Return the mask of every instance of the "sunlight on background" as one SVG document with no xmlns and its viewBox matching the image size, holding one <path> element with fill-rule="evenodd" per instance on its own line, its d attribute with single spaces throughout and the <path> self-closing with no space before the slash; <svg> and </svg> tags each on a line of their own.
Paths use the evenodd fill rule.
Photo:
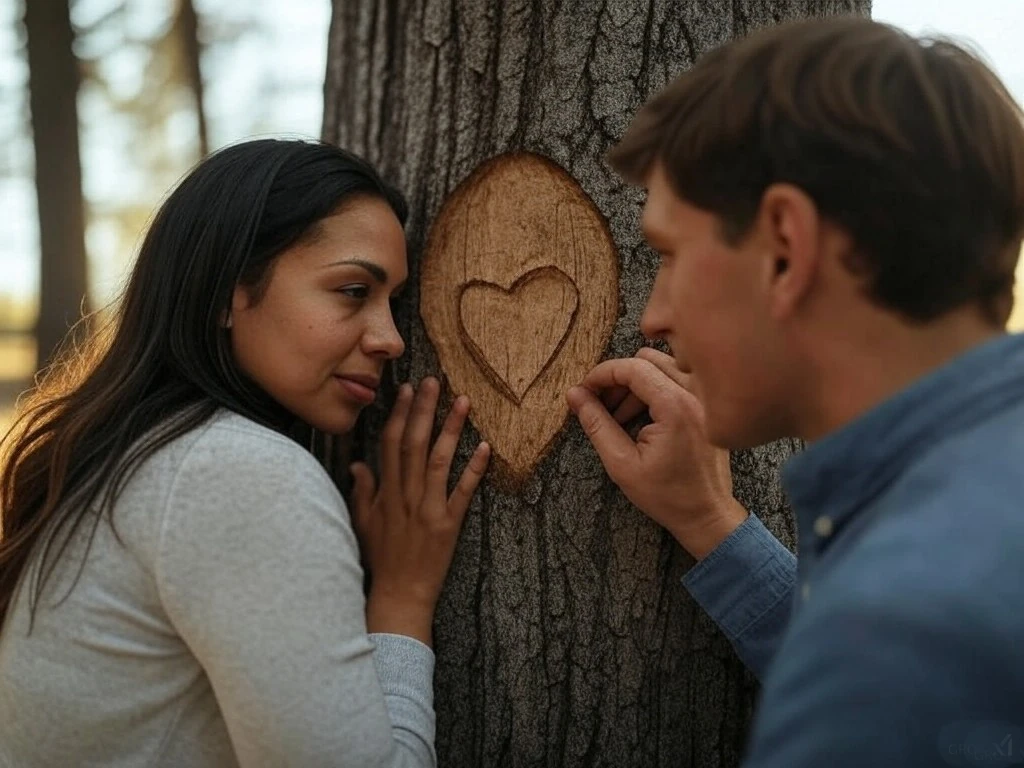
<svg viewBox="0 0 1024 768">
<path fill-rule="evenodd" d="M 80 149 L 87 219 L 86 244 L 92 305 L 104 306 L 115 298 L 150 215 L 170 188 L 198 158 L 198 132 L 194 101 L 183 97 L 181 53 L 173 38 L 173 13 L 179 0 L 74 0 L 71 15 L 77 36 L 74 51 L 84 73 L 78 99 Z M 262 0 L 258 3 L 241 3 L 230 0 L 193 0 L 200 24 L 203 103 L 211 150 L 253 135 L 319 136 L 331 0 Z M 35 367 L 35 345 L 32 334 L 38 307 L 38 229 L 27 88 L 28 76 L 22 18 L 25 0 L 0 0 L 0 199 L 4 204 L 0 223 L 0 431 L 8 426 L 15 398 L 29 386 Z"/>
<path fill-rule="evenodd" d="M 115 297 L 149 216 L 168 189 L 198 158 L 198 135 L 194 104 L 181 97 L 180 56 L 169 43 L 176 0 L 75 0 L 72 19 L 80 35 L 74 48 L 84 74 L 78 100 L 84 193 L 88 220 L 86 239 L 91 293 L 94 305 L 102 306 Z M 318 136 L 320 129 L 330 0 L 265 0 L 259 3 L 239 3 L 232 0 L 193 0 L 200 22 L 203 103 L 211 150 L 246 137 L 271 134 Z M 4 202 L 0 223 L 0 430 L 9 422 L 15 397 L 29 386 L 35 365 L 35 346 L 32 335 L 38 300 L 38 232 L 30 126 L 28 120 L 25 35 L 20 22 L 24 0 L 0 0 L 0 198 Z M 973 43 L 1000 75 L 1019 101 L 1024 101 L 1024 58 L 1019 56 L 1018 31 L 1024 27 L 1024 0 L 873 0 L 873 17 L 917 34 L 946 33 Z M 1010 322 L 1011 329 L 1024 332 L 1024 266 L 1017 269 L 1017 304 Z"/>
<path fill-rule="evenodd" d="M 1022 251 L 1016 272 L 1017 278 L 1016 290 L 1015 291 L 1016 302 L 1007 327 L 1012 331 L 1020 332 L 1024 331 L 1024 251 Z"/>
</svg>

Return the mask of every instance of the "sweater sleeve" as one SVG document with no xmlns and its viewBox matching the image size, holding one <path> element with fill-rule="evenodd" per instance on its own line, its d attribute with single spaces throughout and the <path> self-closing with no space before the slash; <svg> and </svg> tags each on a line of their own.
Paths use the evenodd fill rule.
<svg viewBox="0 0 1024 768">
<path fill-rule="evenodd" d="M 227 726 L 239 764 L 245 768 L 268 766 L 436 766 L 432 693 L 433 653 L 426 645 L 407 637 L 367 634 L 358 547 L 343 500 L 324 470 L 299 446 L 270 433 L 215 424 L 194 446 L 180 467 L 163 512 L 156 576 L 166 613 L 207 674 Z"/>
</svg>

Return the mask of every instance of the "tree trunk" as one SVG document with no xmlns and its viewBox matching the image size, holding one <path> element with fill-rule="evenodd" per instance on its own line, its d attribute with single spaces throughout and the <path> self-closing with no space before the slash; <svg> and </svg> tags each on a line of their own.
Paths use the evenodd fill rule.
<svg viewBox="0 0 1024 768">
<path fill-rule="evenodd" d="M 179 0 L 175 24 L 181 45 L 185 72 L 185 80 L 195 102 L 199 151 L 201 159 L 210 153 L 206 115 L 204 105 L 204 84 L 201 65 L 202 53 L 202 45 L 199 38 L 199 20 L 192 0 Z"/>
<path fill-rule="evenodd" d="M 470 510 L 435 622 L 439 764 L 453 768 L 488 766 L 733 766 L 741 759 L 757 688 L 726 640 L 679 583 L 693 560 L 627 502 L 610 482 L 574 419 L 568 417 L 540 464 L 519 481 L 487 480 Z M 641 103 L 709 48 L 755 27 L 808 15 L 869 12 L 871 0 L 650 0 L 644 3 L 537 0 L 335 0 L 325 90 L 324 136 L 367 157 L 410 198 L 411 286 L 396 315 L 409 350 L 395 372 L 395 381 L 439 374 L 453 384 L 452 362 L 440 348 L 452 340 L 423 327 L 421 293 L 438 285 L 421 260 L 430 222 L 451 219 L 446 199 L 462 200 L 469 175 L 498 154 L 527 151 L 547 157 L 567 172 L 603 216 L 618 252 L 618 310 L 603 356 L 631 356 L 643 342 L 637 326 L 657 265 L 637 230 L 641 191 L 623 185 L 602 161 Z M 789 441 L 734 455 L 735 493 L 786 545 L 794 546 L 794 525 L 779 485 L 779 467 L 797 446 Z M 367 412 L 352 449 L 365 455 L 376 442 L 386 410 Z M 460 445 L 460 464 L 478 437 L 472 434 Z M 445 233 L 431 232 L 431 251 Z"/>
<path fill-rule="evenodd" d="M 25 3 L 30 96 L 40 236 L 40 307 L 36 334 L 39 365 L 45 365 L 87 305 L 87 269 L 84 237 L 85 221 L 82 188 L 76 99 L 79 85 L 78 64 L 73 51 L 73 36 L 67 0 L 31 0 Z"/>
</svg>

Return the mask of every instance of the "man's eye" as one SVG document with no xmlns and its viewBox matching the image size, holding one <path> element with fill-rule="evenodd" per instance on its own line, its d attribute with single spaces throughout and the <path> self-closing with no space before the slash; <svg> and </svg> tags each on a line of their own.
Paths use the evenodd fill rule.
<svg viewBox="0 0 1024 768">
<path fill-rule="evenodd" d="M 350 285 L 337 289 L 336 292 L 353 299 L 360 300 L 366 299 L 369 294 L 369 287 L 365 285 Z"/>
</svg>

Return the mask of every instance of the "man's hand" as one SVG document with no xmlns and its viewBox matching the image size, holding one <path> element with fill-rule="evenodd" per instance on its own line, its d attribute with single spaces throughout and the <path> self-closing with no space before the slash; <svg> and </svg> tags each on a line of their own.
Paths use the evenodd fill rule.
<svg viewBox="0 0 1024 768">
<path fill-rule="evenodd" d="M 728 452 L 711 445 L 706 438 L 704 409 L 688 388 L 689 376 L 678 370 L 673 357 L 645 347 L 633 358 L 610 360 L 599 364 L 568 395 L 568 400 L 612 480 L 638 508 L 669 531 L 695 558 L 702 559 L 747 518 L 747 512 L 733 497 Z M 621 425 L 648 410 L 652 423 L 641 428 L 634 442 Z"/>
</svg>

